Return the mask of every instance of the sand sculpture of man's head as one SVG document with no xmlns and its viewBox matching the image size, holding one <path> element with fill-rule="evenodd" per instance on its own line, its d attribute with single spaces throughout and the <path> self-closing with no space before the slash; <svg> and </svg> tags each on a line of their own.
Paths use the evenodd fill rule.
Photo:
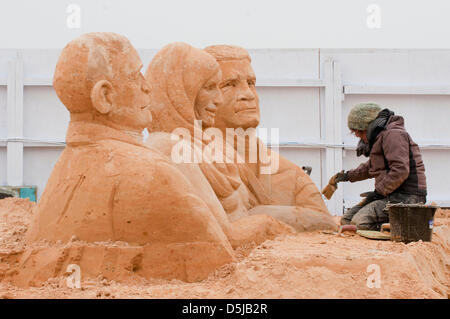
<svg viewBox="0 0 450 319">
<path fill-rule="evenodd" d="M 148 126 L 151 121 L 149 87 L 140 71 L 142 67 L 142 63 L 136 51 L 128 40 L 123 36 L 113 33 L 105 33 L 87 33 L 70 42 L 63 50 L 57 62 L 53 80 L 53 85 L 59 98 L 70 112 L 72 121 L 84 121 L 93 122 L 126 131 L 132 134 L 140 134 L 144 128 Z"/>
<path fill-rule="evenodd" d="M 203 49 L 213 56 L 220 65 L 222 73 L 222 79 L 220 86 L 223 97 L 223 102 L 219 107 L 216 114 L 215 126 L 223 130 L 227 128 L 241 128 L 245 129 L 255 127 L 259 124 L 260 117 L 259 102 L 255 87 L 256 78 L 253 70 L 251 66 L 251 59 L 247 51 L 243 48 L 237 46 L 221 45 L 214 45 Z"/>
<path fill-rule="evenodd" d="M 184 43 L 173 43 L 166 46 L 158 52 L 152 60 L 145 74 L 146 78 L 152 89 L 152 106 L 153 120 L 148 131 L 158 131 L 171 132 L 175 129 L 181 127 L 192 129 L 194 125 L 194 120 L 201 120 L 204 128 L 213 126 L 218 104 L 222 102 L 222 96 L 218 85 L 221 80 L 221 70 L 214 58 L 202 50 L 193 47 Z"/>
</svg>

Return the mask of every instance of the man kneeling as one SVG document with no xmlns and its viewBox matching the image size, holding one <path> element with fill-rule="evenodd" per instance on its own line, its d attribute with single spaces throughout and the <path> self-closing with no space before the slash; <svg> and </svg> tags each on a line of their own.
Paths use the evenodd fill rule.
<svg viewBox="0 0 450 319">
<path fill-rule="evenodd" d="M 404 119 L 388 109 L 381 109 L 378 105 L 370 103 L 356 105 L 350 112 L 348 118 L 348 127 L 360 140 L 357 150 L 357 156 L 363 154 L 370 159 L 356 168 L 346 172 L 342 171 L 332 177 L 336 183 L 346 181 L 355 182 L 375 177 L 375 191 L 360 194 L 365 197 L 361 202 L 347 211 L 341 219 L 341 224 L 355 224 L 358 229 L 369 230 L 379 230 L 382 223 L 387 223 L 389 219 L 388 213 L 383 210 L 388 202 L 409 204 L 426 202 L 427 188 L 426 183 L 425 170 L 419 147 L 411 138 L 404 127 Z"/>
</svg>

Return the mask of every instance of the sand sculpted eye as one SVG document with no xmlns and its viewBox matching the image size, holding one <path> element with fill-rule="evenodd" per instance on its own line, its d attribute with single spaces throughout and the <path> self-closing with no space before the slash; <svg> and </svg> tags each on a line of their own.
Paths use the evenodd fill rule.
<svg viewBox="0 0 450 319">
<path fill-rule="evenodd" d="M 236 87 L 238 83 L 238 81 L 236 80 L 230 80 L 228 81 L 223 84 L 222 84 L 220 88 Z"/>
</svg>

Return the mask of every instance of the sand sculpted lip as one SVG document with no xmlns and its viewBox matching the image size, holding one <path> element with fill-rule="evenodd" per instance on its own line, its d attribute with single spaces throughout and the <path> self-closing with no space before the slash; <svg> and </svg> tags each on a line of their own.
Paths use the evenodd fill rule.
<svg viewBox="0 0 450 319">
<path fill-rule="evenodd" d="M 246 108 L 248 109 L 243 109 L 236 112 L 237 113 L 248 113 L 246 112 L 250 113 L 253 113 L 258 109 L 254 108 Z"/>
<path fill-rule="evenodd" d="M 217 106 L 215 105 L 208 105 L 205 109 L 206 112 L 212 116 L 215 117 L 215 115 L 217 111 Z"/>
<path fill-rule="evenodd" d="M 256 111 L 257 109 L 256 105 L 250 105 L 247 103 L 239 103 L 236 105 L 235 112 L 236 113 L 238 113 L 248 111 Z"/>
</svg>

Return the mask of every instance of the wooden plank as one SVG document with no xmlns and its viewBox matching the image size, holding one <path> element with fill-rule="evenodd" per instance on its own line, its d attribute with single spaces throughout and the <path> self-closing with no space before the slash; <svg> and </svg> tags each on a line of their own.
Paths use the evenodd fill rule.
<svg viewBox="0 0 450 319">
<path fill-rule="evenodd" d="M 15 138 L 22 138 L 23 134 L 23 62 L 21 59 L 17 59 L 9 63 L 9 67 L 7 93 L 7 113 L 8 139 Z M 17 141 L 7 141 L 7 184 L 10 186 L 21 186 L 23 183 L 23 142 Z"/>
<path fill-rule="evenodd" d="M 325 85 L 324 81 L 320 79 L 270 79 L 258 78 L 256 84 L 257 87 L 324 87 Z"/>
<path fill-rule="evenodd" d="M 328 146 L 334 144 L 334 136 L 335 132 L 334 128 L 335 124 L 334 111 L 334 92 L 333 88 L 334 84 L 333 79 L 333 60 L 328 60 L 324 62 L 325 90 L 325 103 L 324 114 L 325 118 L 324 125 L 325 141 Z M 334 174 L 336 170 L 335 165 L 335 154 L 334 149 L 330 147 L 326 147 L 325 152 L 325 170 L 323 178 L 323 184 L 326 185 L 328 181 Z M 328 209 L 333 216 L 342 209 L 338 207 L 335 198 L 331 198 L 333 199 L 326 201 Z"/>
<path fill-rule="evenodd" d="M 420 149 L 423 150 L 450 150 L 450 144 L 418 144 Z M 344 149 L 347 150 L 356 150 L 356 145 L 344 145 Z"/>
<path fill-rule="evenodd" d="M 349 85 L 345 85 L 344 88 L 344 93 L 346 94 L 373 95 L 450 95 L 450 86 L 425 86 L 421 87 L 415 86 L 367 86 Z"/>
<path fill-rule="evenodd" d="M 341 70 L 339 62 L 333 60 L 333 116 L 334 120 L 333 127 L 334 131 L 333 136 L 333 145 L 342 145 L 343 141 L 342 130 L 342 109 L 343 91 L 341 79 Z M 334 210 L 333 215 L 342 215 L 344 211 L 343 209 L 344 205 L 343 187 L 339 187 L 333 196 L 332 200 L 334 200 L 335 212 Z M 342 147 L 333 147 L 334 155 L 334 173 L 340 172 L 343 168 L 343 151 Z"/>
<path fill-rule="evenodd" d="M 256 85 L 258 87 L 323 87 L 325 86 L 324 82 L 320 79 L 288 79 L 290 78 L 282 79 L 270 79 L 258 78 Z M 24 78 L 24 86 L 52 86 L 52 79 L 44 78 Z"/>
<path fill-rule="evenodd" d="M 52 79 L 46 78 L 25 78 L 23 84 L 26 86 L 51 86 L 53 85 L 52 81 L 53 83 Z"/>
</svg>

